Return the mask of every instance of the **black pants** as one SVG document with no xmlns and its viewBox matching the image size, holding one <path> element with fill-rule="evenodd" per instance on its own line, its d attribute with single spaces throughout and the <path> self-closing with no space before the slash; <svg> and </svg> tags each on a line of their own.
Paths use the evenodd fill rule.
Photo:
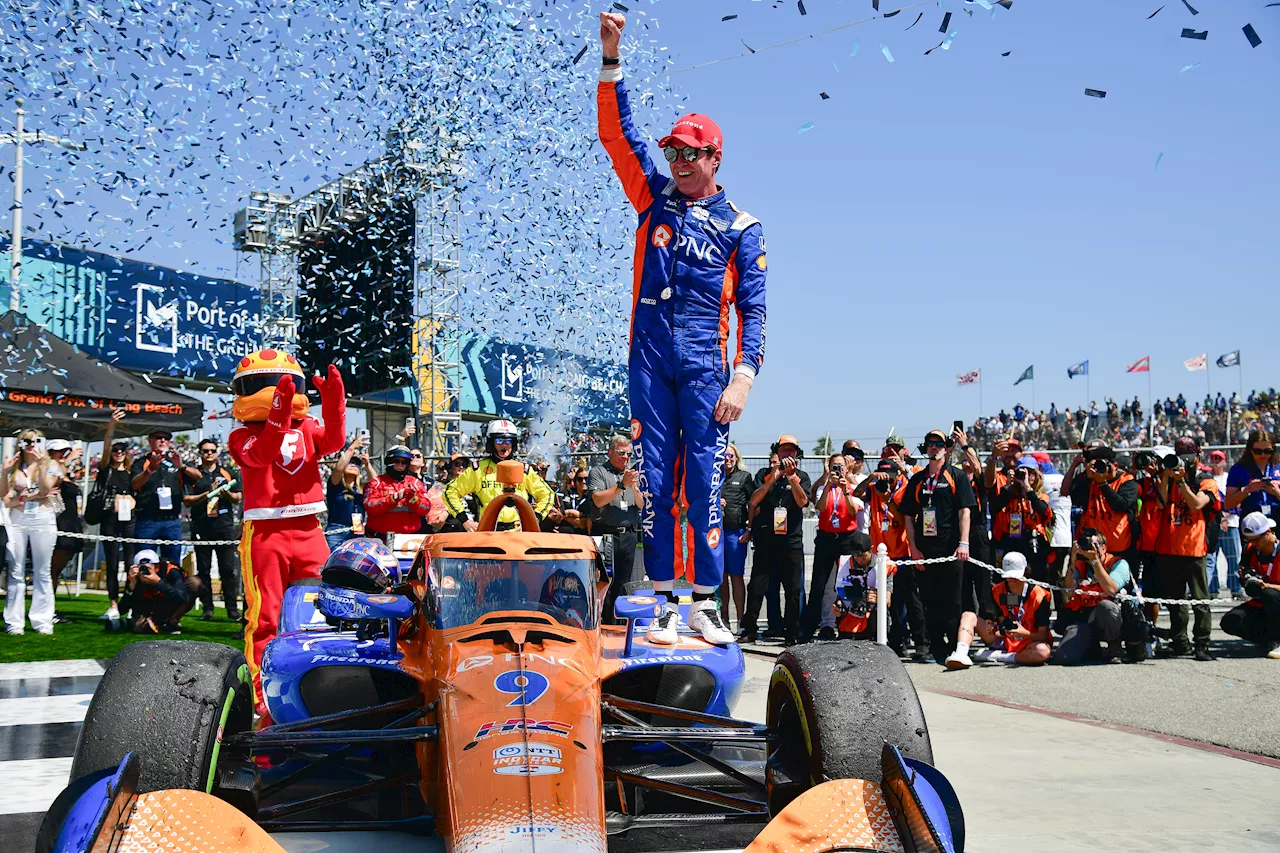
<svg viewBox="0 0 1280 853">
<path fill-rule="evenodd" d="M 637 534 L 635 530 L 627 530 L 602 528 L 594 532 L 601 535 L 614 535 L 613 562 L 613 575 L 604 601 L 602 620 L 607 624 L 615 624 L 614 605 L 617 597 L 624 594 L 625 585 L 637 579 L 633 577 L 637 542 Z"/>
<path fill-rule="evenodd" d="M 954 651 L 962 609 L 961 596 L 963 569 L 959 561 L 951 560 L 944 563 L 931 564 L 923 567 L 919 577 L 930 651 L 936 660 L 944 659 Z M 949 556 L 953 551 L 931 553 L 926 551 L 923 556 L 930 558 Z"/>
<path fill-rule="evenodd" d="M 211 579 L 212 558 L 216 552 L 221 581 L 223 601 L 228 613 L 239 612 L 239 582 L 240 568 L 238 546 L 231 545 L 202 546 L 197 544 L 194 548 L 196 557 L 197 575 L 200 581 L 199 597 L 203 610 L 212 611 L 214 604 Z M 221 532 L 195 530 L 194 535 L 197 542 L 204 540 L 223 540 L 235 538 L 234 528 Z"/>
<path fill-rule="evenodd" d="M 136 543 L 120 543 L 104 540 L 103 546 L 106 568 L 106 580 L 109 600 L 119 600 L 119 561 L 122 557 L 126 573 L 133 562 L 134 555 L 138 547 Z M 116 519 L 107 519 L 100 526 L 100 535 L 134 538 L 135 521 L 120 521 Z"/>
<path fill-rule="evenodd" d="M 899 566 L 894 579 L 894 589 L 890 606 L 891 618 L 889 634 L 890 645 L 900 651 L 905 648 L 908 632 L 917 652 L 925 652 L 927 648 L 926 620 L 921 590 L 921 576 L 925 567 L 913 566 Z"/>
<path fill-rule="evenodd" d="M 1154 597 L 1177 599 L 1188 598 L 1202 600 L 1208 597 L 1205 557 L 1157 555 L 1155 569 L 1156 591 Z M 1194 612 L 1192 628 L 1192 637 L 1195 647 L 1208 647 L 1211 631 L 1211 613 L 1208 604 L 1191 607 Z M 1170 618 L 1171 638 L 1175 646 L 1187 645 L 1188 605 L 1165 606 Z M 1144 590 L 1150 595 L 1148 579 L 1148 589 Z"/>
<path fill-rule="evenodd" d="M 1280 591 L 1272 589 L 1263 589 L 1255 598 L 1255 602 L 1261 602 L 1261 607 L 1254 606 L 1252 602 L 1239 605 L 1223 615 L 1220 625 L 1224 632 L 1260 645 L 1269 646 L 1280 641 Z"/>
<path fill-rule="evenodd" d="M 755 557 L 748 586 L 747 603 L 741 623 L 742 633 L 756 634 L 759 613 L 765 597 L 771 570 L 775 567 L 782 582 L 784 601 L 784 638 L 787 645 L 794 644 L 797 636 L 799 617 L 799 597 L 804 567 L 803 541 L 798 537 L 768 536 L 757 538 Z"/>
<path fill-rule="evenodd" d="M 813 564 L 808 596 L 801 616 L 797 638 L 803 641 L 812 638 L 823 615 L 821 611 L 825 588 L 836 566 L 840 556 L 852 553 L 851 533 L 836 533 L 819 530 L 815 538 Z"/>
</svg>

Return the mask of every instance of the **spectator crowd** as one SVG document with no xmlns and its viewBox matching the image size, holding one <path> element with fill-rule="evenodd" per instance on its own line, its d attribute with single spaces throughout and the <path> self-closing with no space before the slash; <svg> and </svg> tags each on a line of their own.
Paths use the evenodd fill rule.
<svg viewBox="0 0 1280 853">
<path fill-rule="evenodd" d="M 1161 400 L 1154 417 L 1158 434 L 1172 436 L 1169 445 L 1135 451 L 1153 425 L 1137 399 L 1070 411 L 1031 412 L 1019 406 L 972 426 L 930 431 L 914 456 L 895 434 L 871 457 L 852 439 L 825 459 L 816 480 L 802 468 L 803 449 L 794 435 L 780 436 L 765 467 L 749 472 L 733 445 L 726 454 L 722 496 L 725 577 L 717 612 L 743 643 L 775 638 L 789 645 L 839 637 L 874 638 L 877 600 L 885 596 L 890 644 L 903 656 L 962 669 L 984 661 L 1022 664 L 1144 660 L 1153 655 L 1211 660 L 1209 606 L 1140 604 L 1136 597 L 1202 601 L 1218 593 L 1220 551 L 1228 590 L 1238 603 L 1221 621 L 1223 630 L 1256 645 L 1268 657 L 1280 657 L 1280 551 L 1272 520 L 1280 508 L 1280 459 L 1272 438 L 1278 396 L 1271 390 L 1246 399 Z M 243 494 L 239 472 L 216 440 L 176 444 L 166 430 L 153 431 L 144 446 L 106 436 L 106 459 L 91 461 L 92 490 L 84 497 L 75 482 L 84 473 L 79 447 L 26 430 L 0 472 L 7 564 L 6 631 L 54 631 L 53 583 L 86 541 L 65 535 L 96 524 L 104 535 L 150 540 L 155 545 L 103 542 L 108 626 L 121 630 L 178 634 L 180 618 L 200 604 L 199 619 L 214 619 L 214 560 L 228 620 L 241 621 L 237 547 Z M 408 424 L 375 466 L 365 430 L 326 462 L 326 539 L 331 549 L 352 537 L 473 530 L 496 485 L 492 470 L 504 459 L 517 459 L 529 434 L 507 420 L 490 423 L 477 450 L 434 461 L 412 446 L 415 430 Z M 571 442 L 553 478 L 546 458 L 531 454 L 519 490 L 530 499 L 544 531 L 612 536 L 616 569 L 608 602 L 644 575 L 636 541 L 643 507 L 629 437 L 579 434 Z M 1233 463 L 1222 451 L 1200 452 L 1226 417 L 1241 425 L 1244 449 Z M 1061 471 L 1041 449 L 1074 441 L 1077 452 Z M 873 553 L 884 544 L 890 561 L 886 588 L 879 590 Z M 818 519 L 806 586 L 804 519 Z M 23 614 L 28 573 L 32 588 L 30 612 Z M 186 562 L 179 540 L 189 541 L 194 559 Z M 1170 627 L 1154 628 L 1163 605 Z M 498 515 L 500 530 L 515 523 Z"/>
</svg>

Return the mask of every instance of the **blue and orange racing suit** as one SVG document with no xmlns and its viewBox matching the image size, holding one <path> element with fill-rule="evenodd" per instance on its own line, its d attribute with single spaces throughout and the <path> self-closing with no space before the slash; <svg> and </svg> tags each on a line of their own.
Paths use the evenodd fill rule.
<svg viewBox="0 0 1280 853">
<path fill-rule="evenodd" d="M 731 305 L 737 311 L 737 346 L 732 368 L 752 378 L 762 365 L 765 328 L 765 247 L 760 222 L 728 201 L 721 188 L 707 198 L 691 199 L 679 193 L 673 180 L 658 172 L 634 123 L 620 68 L 602 69 L 597 95 L 599 136 L 637 216 L 629 361 L 629 390 L 636 466 L 645 500 L 642 522 L 645 570 L 652 581 L 689 576 L 686 567 L 691 561 L 695 586 L 717 589 L 723 577 L 722 517 L 720 495 L 729 426 L 715 422 L 712 412 L 730 377 L 728 350 Z M 686 502 L 690 537 L 682 549 L 680 517 L 682 501 Z"/>
</svg>

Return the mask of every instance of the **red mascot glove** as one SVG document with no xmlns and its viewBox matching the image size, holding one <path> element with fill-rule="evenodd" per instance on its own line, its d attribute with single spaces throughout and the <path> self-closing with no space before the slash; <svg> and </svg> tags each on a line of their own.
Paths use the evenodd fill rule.
<svg viewBox="0 0 1280 853">
<path fill-rule="evenodd" d="M 335 365 L 329 364 L 326 378 L 317 373 L 313 378 L 313 383 L 321 398 L 323 406 L 333 401 L 345 400 L 345 387 L 340 373 Z"/>
<path fill-rule="evenodd" d="M 267 426 L 280 431 L 286 430 L 291 422 L 293 401 L 295 393 L 295 385 L 291 376 L 285 375 L 280 380 L 276 387 L 267 421 Z"/>
</svg>

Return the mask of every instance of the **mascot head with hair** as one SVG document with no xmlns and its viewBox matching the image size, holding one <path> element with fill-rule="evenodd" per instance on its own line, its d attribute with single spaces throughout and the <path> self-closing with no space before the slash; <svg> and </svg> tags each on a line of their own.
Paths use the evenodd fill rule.
<svg viewBox="0 0 1280 853">
<path fill-rule="evenodd" d="M 296 390 L 293 399 L 291 417 L 296 420 L 308 416 L 310 405 L 305 393 L 305 377 L 300 364 L 292 355 L 273 349 L 264 349 L 243 357 L 237 365 L 232 384 L 234 395 L 233 414 L 236 420 L 246 423 L 263 422 L 267 420 L 276 388 L 281 378 L 286 375 L 292 377 Z"/>
</svg>

